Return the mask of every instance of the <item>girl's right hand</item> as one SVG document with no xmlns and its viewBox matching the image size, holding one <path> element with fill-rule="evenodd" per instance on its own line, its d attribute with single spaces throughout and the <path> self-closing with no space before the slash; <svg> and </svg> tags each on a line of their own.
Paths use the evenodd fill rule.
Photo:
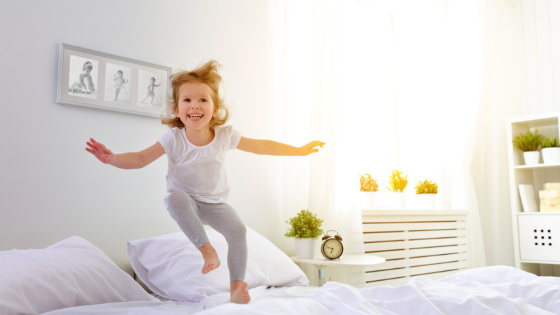
<svg viewBox="0 0 560 315">
<path fill-rule="evenodd" d="M 98 142 L 91 138 L 90 139 L 91 143 L 87 141 L 87 145 L 90 147 L 85 150 L 91 153 L 100 161 L 105 164 L 111 164 L 115 159 L 115 155 L 108 149 L 102 144 Z"/>
</svg>

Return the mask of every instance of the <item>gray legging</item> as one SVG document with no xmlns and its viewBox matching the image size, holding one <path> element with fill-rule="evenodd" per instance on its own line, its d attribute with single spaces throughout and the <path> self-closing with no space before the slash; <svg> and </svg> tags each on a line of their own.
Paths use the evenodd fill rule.
<svg viewBox="0 0 560 315">
<path fill-rule="evenodd" d="M 184 191 L 175 191 L 170 194 L 167 201 L 168 209 L 172 217 L 178 224 L 182 230 L 196 248 L 199 248 L 209 241 L 203 226 L 203 224 L 209 225 L 224 236 L 228 244 L 228 256 L 227 258 L 230 276 L 230 283 L 237 280 L 244 281 L 246 271 L 248 252 L 246 234 L 246 227 L 243 223 L 235 210 L 228 203 L 207 203 L 195 200 Z"/>
</svg>

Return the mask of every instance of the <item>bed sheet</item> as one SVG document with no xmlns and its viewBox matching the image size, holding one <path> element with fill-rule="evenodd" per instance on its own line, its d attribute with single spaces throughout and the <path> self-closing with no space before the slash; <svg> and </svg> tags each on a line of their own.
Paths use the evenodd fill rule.
<svg viewBox="0 0 560 315">
<path fill-rule="evenodd" d="M 497 266 L 467 270 L 436 281 L 422 277 L 415 277 L 395 287 L 383 286 L 361 289 L 335 282 L 328 282 L 322 287 L 303 286 L 276 288 L 259 287 L 249 290 L 253 300 L 247 305 L 228 304 L 229 294 L 214 295 L 199 302 L 179 302 L 163 300 L 159 302 L 128 302 L 76 307 L 45 313 L 51 315 L 69 314 L 84 315 L 98 314 L 109 315 L 122 315 L 126 314 L 143 315 L 164 314 L 168 315 L 196 313 L 202 315 L 227 314 L 322 314 L 351 315 L 374 314 L 393 315 L 397 314 L 450 315 L 496 315 L 500 314 L 533 315 L 560 315 L 560 277 L 539 277 L 512 267 Z"/>
<path fill-rule="evenodd" d="M 320 303 L 336 314 L 344 315 L 369 314 L 428 314 L 441 315 L 446 314 L 453 315 L 488 314 L 543 315 L 560 314 L 560 277 L 539 277 L 512 267 L 498 266 L 467 270 L 436 281 L 422 277 L 415 277 L 395 287 L 385 286 L 363 289 L 357 289 L 353 287 L 333 282 L 327 283 L 316 293 L 312 299 Z"/>
<path fill-rule="evenodd" d="M 274 287 L 260 286 L 249 290 L 252 299 L 249 305 L 241 305 L 229 303 L 229 294 L 219 294 L 208 297 L 199 302 L 187 302 L 170 300 L 153 294 L 160 302 L 139 301 L 112 303 L 67 308 L 46 313 L 42 315 L 66 315 L 70 314 L 81 315 L 170 315 L 200 314 L 202 315 L 221 314 L 306 314 L 329 315 L 333 314 L 321 304 L 311 299 L 321 288 L 312 286 Z"/>
</svg>

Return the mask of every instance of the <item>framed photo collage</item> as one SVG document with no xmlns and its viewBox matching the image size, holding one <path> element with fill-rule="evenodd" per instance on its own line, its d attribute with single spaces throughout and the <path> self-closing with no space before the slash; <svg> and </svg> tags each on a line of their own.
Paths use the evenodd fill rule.
<svg viewBox="0 0 560 315">
<path fill-rule="evenodd" d="M 82 106 L 160 118 L 166 107 L 165 98 L 170 89 L 169 80 L 171 73 L 171 68 L 91 50 L 61 43 L 60 48 L 57 103 Z"/>
</svg>

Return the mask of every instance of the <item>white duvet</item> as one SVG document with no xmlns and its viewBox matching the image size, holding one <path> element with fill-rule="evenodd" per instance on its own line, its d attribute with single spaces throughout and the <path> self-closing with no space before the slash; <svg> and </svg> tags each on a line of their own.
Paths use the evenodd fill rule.
<svg viewBox="0 0 560 315">
<path fill-rule="evenodd" d="M 195 303 L 169 301 L 153 302 L 125 302 L 75 307 L 44 313 L 51 315 L 65 314 L 88 315 L 93 314 L 128 315 L 161 314 L 172 315 L 197 313 L 201 315 L 222 314 L 330 314 L 344 315 L 365 314 L 450 314 L 454 315 L 471 314 L 481 315 L 490 314 L 524 314 L 529 315 L 560 314 L 560 277 L 539 277 L 511 267 L 497 266 L 464 271 L 437 281 L 421 277 L 414 278 L 396 287 L 384 286 L 360 289 L 334 282 L 327 282 L 323 287 L 303 286 L 276 288 L 259 287 L 249 290 L 253 300 L 247 305 L 227 304 L 229 296 L 225 294 L 214 295 Z"/>
</svg>

